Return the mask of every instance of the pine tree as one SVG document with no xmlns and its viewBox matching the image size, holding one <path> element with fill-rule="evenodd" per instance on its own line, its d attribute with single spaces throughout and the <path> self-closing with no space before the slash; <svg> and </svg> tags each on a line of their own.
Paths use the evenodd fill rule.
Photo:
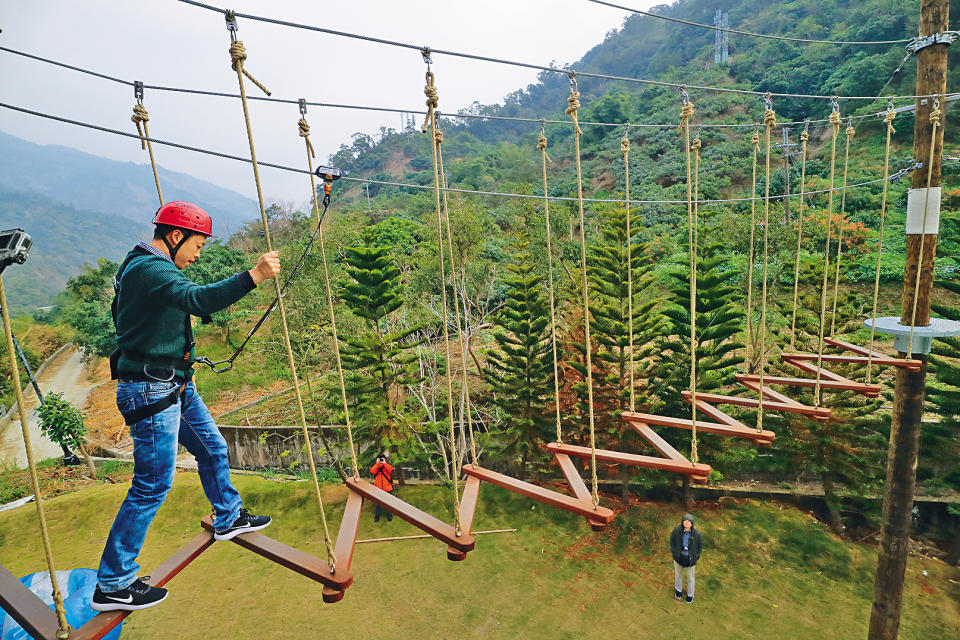
<svg viewBox="0 0 960 640">
<path fill-rule="evenodd" d="M 921 432 L 918 468 L 918 480 L 931 484 L 940 485 L 960 490 L 960 466 L 957 462 L 960 457 L 960 337 L 940 338 L 934 342 L 930 359 L 931 370 L 936 377 L 937 385 L 927 385 L 927 395 L 932 407 L 939 418 L 936 422 L 925 423 Z M 945 318 L 960 321 L 960 308 L 932 302 L 932 311 Z M 937 286 L 955 294 L 960 294 L 960 280 L 937 280 Z"/>
<path fill-rule="evenodd" d="M 362 320 L 363 330 L 351 335 L 341 335 L 343 363 L 349 399 L 355 403 L 351 410 L 354 422 L 369 430 L 368 438 L 374 442 L 377 450 L 404 441 L 405 434 L 399 427 L 397 409 L 403 386 L 417 383 L 418 379 L 416 346 L 421 343 L 417 338 L 423 326 L 402 327 L 395 313 L 403 304 L 400 270 L 394 263 L 390 253 L 392 246 L 374 245 L 371 234 L 364 234 L 364 245 L 344 248 L 345 269 L 351 280 L 344 285 L 340 295 L 347 308 Z M 329 395 L 335 401 L 339 396 L 339 392 Z"/>
<path fill-rule="evenodd" d="M 504 295 L 503 307 L 493 320 L 497 330 L 493 335 L 498 349 L 488 352 L 488 368 L 486 376 L 491 388 L 495 405 L 501 410 L 504 428 L 497 438 L 505 453 L 519 460 L 519 478 L 524 480 L 526 465 L 537 455 L 540 443 L 552 439 L 553 412 L 550 411 L 553 368 L 551 348 L 550 315 L 544 287 L 544 277 L 537 274 L 529 252 L 529 242 L 524 234 L 515 243 L 503 282 L 508 287 Z"/>
</svg>

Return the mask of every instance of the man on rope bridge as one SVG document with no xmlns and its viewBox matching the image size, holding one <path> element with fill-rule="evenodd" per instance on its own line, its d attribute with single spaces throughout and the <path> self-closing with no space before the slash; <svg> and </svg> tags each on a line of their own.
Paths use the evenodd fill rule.
<svg viewBox="0 0 960 640">
<path fill-rule="evenodd" d="M 111 528 L 99 566 L 98 581 L 91 607 L 98 611 L 132 611 L 156 605 L 167 596 L 167 590 L 150 585 L 136 575 L 140 568 L 136 561 L 148 529 L 173 483 L 178 444 L 184 445 L 197 459 L 200 481 L 216 515 L 215 539 L 224 540 L 269 526 L 271 517 L 252 515 L 242 507 L 242 499 L 230 480 L 226 443 L 192 381 L 194 349 L 191 315 L 207 316 L 241 299 L 262 281 L 278 276 L 280 265 L 277 251 L 262 254 L 254 268 L 203 287 L 184 277 L 180 271 L 196 261 L 213 228 L 210 216 L 200 207 L 185 202 L 170 202 L 160 207 L 154 218 L 154 240 L 137 244 L 123 260 L 115 280 L 115 296 L 112 308 L 118 347 L 110 359 L 112 378 L 118 379 L 117 404 L 134 440 L 134 479 Z"/>
</svg>

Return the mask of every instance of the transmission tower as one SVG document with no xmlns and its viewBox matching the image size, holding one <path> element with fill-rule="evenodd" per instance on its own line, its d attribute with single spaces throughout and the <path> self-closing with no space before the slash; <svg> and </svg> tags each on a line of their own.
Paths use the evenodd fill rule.
<svg viewBox="0 0 960 640">
<path fill-rule="evenodd" d="M 728 54 L 729 42 L 728 38 L 729 18 L 728 13 L 718 9 L 715 14 L 714 19 L 714 24 L 719 30 L 715 31 L 715 63 L 726 63 L 728 60 Z"/>
</svg>

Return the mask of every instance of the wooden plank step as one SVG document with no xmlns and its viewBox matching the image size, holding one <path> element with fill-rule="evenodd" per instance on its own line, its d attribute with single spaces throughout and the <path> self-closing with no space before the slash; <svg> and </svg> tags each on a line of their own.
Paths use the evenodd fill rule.
<svg viewBox="0 0 960 640">
<path fill-rule="evenodd" d="M 632 425 L 635 431 L 641 436 L 662 455 L 674 461 L 690 463 L 688 459 L 680 453 L 647 425 L 642 423 L 633 423 Z"/>
<path fill-rule="evenodd" d="M 764 376 L 764 386 L 760 385 L 759 381 L 740 380 L 740 384 L 759 394 L 762 392 L 765 399 L 765 405 L 767 399 L 797 406 L 804 406 L 803 404 L 790 397 L 771 388 L 766 386 L 768 376 Z"/>
<path fill-rule="evenodd" d="M 870 360 L 867 356 L 857 355 L 852 356 L 846 355 L 823 354 L 821 362 L 833 362 L 845 364 L 860 364 L 865 365 L 869 363 L 880 366 L 892 366 L 917 371 L 922 367 L 922 362 L 918 360 L 894 358 L 889 356 L 875 357 Z M 785 359 L 803 361 L 816 361 L 821 357 L 817 354 L 797 353 L 791 353 L 781 356 Z"/>
<path fill-rule="evenodd" d="M 355 493 L 349 491 L 334 550 L 337 570 L 350 570 L 358 531 L 363 502 L 363 497 Z M 324 585 L 322 592 L 322 600 L 327 603 L 335 603 L 343 599 L 346 592 L 342 589 Z"/>
<path fill-rule="evenodd" d="M 394 514 L 455 549 L 464 552 L 472 550 L 475 545 L 473 537 L 462 532 L 458 537 L 454 527 L 419 509 L 401 500 L 389 492 L 384 491 L 363 480 L 351 477 L 346 480 L 347 487 L 352 491 L 359 493 L 365 498 L 388 509 Z"/>
<path fill-rule="evenodd" d="M 584 502 L 589 503 L 592 507 L 592 495 L 576 468 L 570 457 L 564 454 L 556 454 L 555 457 L 575 497 Z M 606 527 L 606 523 L 600 520 L 588 516 L 587 520 L 593 531 L 603 531 Z"/>
<path fill-rule="evenodd" d="M 883 358 L 890 357 L 885 354 L 872 350 L 866 347 L 862 347 L 848 342 L 833 338 L 825 337 L 824 342 L 829 345 L 863 356 L 868 356 L 872 353 L 874 358 L 881 357 Z"/>
<path fill-rule="evenodd" d="M 882 389 L 881 385 L 875 384 L 858 383 L 851 380 L 842 381 L 821 379 L 820 384 L 821 388 L 835 390 L 847 390 L 854 391 L 868 397 L 878 397 Z M 817 383 L 816 378 L 802 378 L 771 376 L 764 376 L 764 383 L 790 386 L 814 388 Z M 736 374 L 737 381 L 759 382 L 759 375 Z"/>
<path fill-rule="evenodd" d="M 763 407 L 764 411 L 776 411 L 806 415 L 816 418 L 830 419 L 830 410 L 826 408 L 811 407 L 804 405 L 772 401 L 763 401 Z M 760 400 L 756 398 L 749 398 L 709 393 L 697 393 L 697 400 L 707 403 L 722 404 L 755 408 L 759 408 Z M 684 399 L 691 398 L 690 391 L 684 390 L 683 395 Z"/>
<path fill-rule="evenodd" d="M 462 470 L 467 475 L 536 500 L 597 521 L 608 523 L 612 521 L 614 517 L 612 510 L 604 507 L 594 508 L 591 500 L 583 500 L 536 485 L 518 480 L 514 478 L 480 467 L 465 465 Z"/>
<path fill-rule="evenodd" d="M 709 465 L 675 461 L 664 458 L 597 449 L 595 459 L 607 462 L 671 471 L 688 475 L 695 481 L 705 482 L 711 470 Z M 591 448 L 572 445 L 551 443 L 546 445 L 546 449 L 554 454 L 561 453 L 582 458 L 591 458 Z"/>
<path fill-rule="evenodd" d="M 716 423 L 697 420 L 696 427 L 699 432 L 746 438 L 753 440 L 762 445 L 768 445 L 777 437 L 774 432 L 765 430 L 760 432 L 739 422 L 707 404 L 698 402 L 702 406 L 721 414 L 733 423 Z M 692 429 L 692 420 L 650 414 L 631 412 L 624 412 L 621 417 L 630 424 L 638 423 L 687 429 Z M 698 408 L 698 412 L 706 413 L 705 409 Z"/>
<path fill-rule="evenodd" d="M 353 581 L 352 573 L 346 568 L 337 568 L 335 573 L 331 573 L 330 568 L 326 560 L 322 560 L 278 541 L 256 532 L 237 535 L 230 541 L 299 574 L 330 587 L 342 591 L 349 587 Z M 212 532 L 214 528 L 211 517 L 208 515 L 201 520 L 202 527 L 207 530 Z"/>
<path fill-rule="evenodd" d="M 162 587 L 214 543 L 212 531 L 204 531 L 193 538 L 155 569 L 150 575 L 149 584 L 156 587 Z M 112 611 L 98 614 L 79 629 L 72 630 L 69 636 L 69 640 L 100 640 L 124 620 L 132 612 L 124 611 Z"/>
<path fill-rule="evenodd" d="M 806 361 L 796 360 L 792 360 L 787 356 L 790 354 L 784 354 L 782 359 L 789 364 L 816 377 L 818 373 L 821 380 L 828 380 L 849 383 L 853 383 L 853 381 L 834 372 L 824 369 L 820 369 L 814 364 Z"/>
<path fill-rule="evenodd" d="M 56 640 L 56 634 L 59 628 L 55 612 L 35 594 L 5 568 L 0 565 L 0 606 L 25 630 L 33 637 L 42 640 Z"/>
<path fill-rule="evenodd" d="M 472 534 L 472 527 L 479 496 L 480 480 L 471 476 L 467 478 L 462 494 L 460 497 L 460 521 L 462 533 Z M 448 546 L 447 551 L 447 558 L 453 561 L 463 561 L 466 557 L 466 552 Z"/>
</svg>

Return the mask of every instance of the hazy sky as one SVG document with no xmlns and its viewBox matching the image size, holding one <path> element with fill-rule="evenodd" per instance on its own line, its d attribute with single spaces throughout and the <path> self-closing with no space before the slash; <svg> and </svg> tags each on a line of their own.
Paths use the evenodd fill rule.
<svg viewBox="0 0 960 640">
<path fill-rule="evenodd" d="M 229 67 L 229 40 L 222 15 L 171 0 L 42 0 L 0 0 L 1 45 L 118 77 L 158 85 L 237 92 L 236 76 Z M 544 64 L 573 62 L 622 23 L 626 13 L 580 0 L 487 0 L 483 2 L 399 2 L 384 0 L 333 2 L 235 0 L 229 3 L 233 10 L 440 48 Z M 239 35 L 248 50 L 247 69 L 278 97 L 423 110 L 424 65 L 419 52 L 241 19 Z M 132 88 L 0 51 L 0 101 L 131 132 Z M 152 136 L 244 156 L 249 154 L 239 100 L 147 90 L 145 97 Z M 433 56 L 441 111 L 452 113 L 476 101 L 487 104 L 501 101 L 506 94 L 536 81 L 536 71 L 437 55 Z M 41 144 L 58 143 L 114 159 L 144 163 L 148 158 L 136 141 L 0 109 L 0 130 Z M 299 167 L 305 164 L 303 142 L 297 135 L 297 105 L 252 103 L 253 126 L 258 159 Z M 323 160 L 356 131 L 375 133 L 383 125 L 399 128 L 400 115 L 311 107 L 308 116 L 318 157 Z M 158 164 L 255 196 L 252 173 L 248 165 L 156 145 Z M 265 168 L 261 171 L 266 198 L 305 202 L 310 194 L 306 176 Z M 654 5 L 649 0 L 634 0 L 637 9 Z"/>
</svg>

